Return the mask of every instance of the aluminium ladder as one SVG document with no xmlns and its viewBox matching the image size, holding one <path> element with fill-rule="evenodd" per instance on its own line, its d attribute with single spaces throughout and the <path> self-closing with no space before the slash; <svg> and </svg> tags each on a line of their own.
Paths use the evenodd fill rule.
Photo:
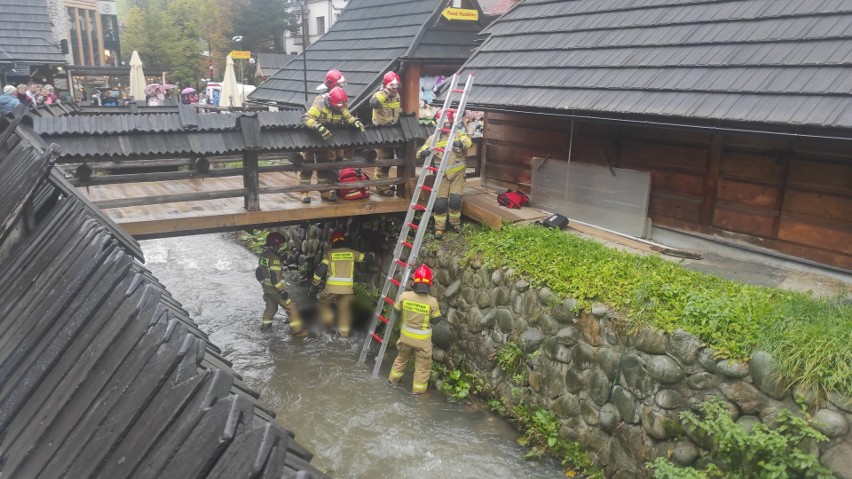
<svg viewBox="0 0 852 479">
<path fill-rule="evenodd" d="M 469 93 L 473 85 L 474 76 L 469 74 L 463 89 L 458 88 L 459 74 L 454 74 L 443 106 L 441 118 L 437 122 L 429 147 L 430 154 L 426 157 L 395 247 L 392 260 L 387 273 L 381 293 L 376 306 L 370 329 L 359 357 L 358 364 L 363 364 L 374 340 L 381 344 L 372 373 L 373 378 L 378 375 L 394 324 L 393 307 L 405 290 L 412 271 L 416 267 L 420 249 L 423 242 L 443 175 L 448 165 L 456 133 L 461 124 Z M 422 190 L 430 193 L 426 206 L 420 205 L 418 201 Z M 441 153 L 441 160 L 437 167 L 432 165 L 435 151 Z M 448 135 L 445 147 L 437 146 L 442 133 Z M 426 177 L 435 174 L 434 185 L 430 187 L 425 184 Z M 376 332 L 380 321 L 386 326 L 382 338 Z M 397 287 L 397 291 L 393 300 L 389 297 L 392 285 Z M 416 233 L 413 243 L 407 240 L 412 229 Z M 457 108 L 452 108 L 455 95 L 460 95 Z M 454 121 L 450 122 L 448 112 L 454 112 Z M 418 211 L 423 213 L 418 221 L 415 217 Z M 407 260 L 403 261 L 402 256 L 408 250 Z M 387 306 L 389 314 L 382 314 Z M 394 277 L 400 272 L 400 280 Z"/>
</svg>

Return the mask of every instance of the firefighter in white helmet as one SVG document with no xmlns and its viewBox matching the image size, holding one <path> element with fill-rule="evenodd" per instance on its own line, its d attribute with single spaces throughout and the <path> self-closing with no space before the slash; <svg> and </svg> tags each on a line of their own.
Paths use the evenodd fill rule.
<svg viewBox="0 0 852 479">
<path fill-rule="evenodd" d="M 397 384 L 400 380 L 404 373 L 411 355 L 415 354 L 415 369 L 412 390 L 413 395 L 423 394 L 427 389 L 432 363 L 432 326 L 442 320 L 439 304 L 436 298 L 429 294 L 433 273 L 427 265 L 421 265 L 414 273 L 412 290 L 404 292 L 394 306 L 394 315 L 401 318 L 400 337 L 397 343 L 398 354 L 392 366 L 388 381 L 392 384 Z"/>
</svg>

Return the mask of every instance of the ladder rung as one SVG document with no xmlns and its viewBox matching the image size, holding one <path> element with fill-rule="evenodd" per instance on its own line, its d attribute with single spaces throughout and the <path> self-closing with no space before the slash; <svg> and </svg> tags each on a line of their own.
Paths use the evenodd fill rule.
<svg viewBox="0 0 852 479">
<path fill-rule="evenodd" d="M 402 284 L 401 283 L 400 281 L 395 279 L 391 277 L 388 277 L 388 278 L 390 282 L 398 287 Z"/>
<path fill-rule="evenodd" d="M 371 334 L 374 339 L 380 343 L 383 343 L 383 339 L 380 337 L 375 333 L 371 333 Z"/>
<path fill-rule="evenodd" d="M 466 90 L 462 89 L 453 89 L 452 92 L 455 93 L 462 93 Z"/>
<path fill-rule="evenodd" d="M 452 129 L 450 128 L 441 128 L 440 131 L 444 133 L 448 133 L 452 131 Z"/>
<path fill-rule="evenodd" d="M 425 185 L 422 185 L 421 188 L 425 190 L 430 192 L 433 191 L 433 188 Z"/>
<path fill-rule="evenodd" d="M 401 243 L 405 246 L 409 248 L 411 248 L 413 247 L 412 244 L 406 241 L 402 241 Z"/>
<path fill-rule="evenodd" d="M 399 259 L 395 259 L 396 263 L 400 265 L 400 266 L 407 267 L 408 265 L 406 263 Z"/>
<path fill-rule="evenodd" d="M 419 227 L 418 225 L 413 223 L 409 223 L 408 226 L 416 230 L 420 228 Z"/>
<path fill-rule="evenodd" d="M 447 108 L 446 111 L 452 112 L 456 112 L 458 110 L 455 108 Z"/>
<path fill-rule="evenodd" d="M 426 168 L 432 172 L 436 172 L 436 174 L 439 170 L 438 168 L 431 166 L 430 166 Z"/>
<path fill-rule="evenodd" d="M 378 319 L 384 323 L 384 324 L 388 324 L 388 319 L 381 315 L 377 315 Z"/>
<path fill-rule="evenodd" d="M 442 147 L 436 147 L 435 150 L 442 153 L 446 150 Z"/>
<path fill-rule="evenodd" d="M 423 206 L 419 204 L 416 203 L 412 205 L 413 207 L 414 208 L 421 211 L 425 211 L 426 208 Z"/>
<path fill-rule="evenodd" d="M 385 302 L 386 302 L 391 305 L 393 305 L 395 304 L 393 300 L 386 296 L 383 297 L 383 298 Z"/>
</svg>

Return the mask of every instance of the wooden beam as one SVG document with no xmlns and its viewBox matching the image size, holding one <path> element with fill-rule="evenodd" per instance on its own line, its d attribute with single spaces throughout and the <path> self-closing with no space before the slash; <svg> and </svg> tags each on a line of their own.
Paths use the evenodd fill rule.
<svg viewBox="0 0 852 479">
<path fill-rule="evenodd" d="M 420 89 L 421 65 L 417 63 L 407 63 L 403 78 L 403 88 L 401 93 L 402 99 L 402 109 L 404 113 L 412 113 L 416 115 L 419 113 Z"/>
<path fill-rule="evenodd" d="M 292 193 L 310 191 L 327 191 L 346 188 L 346 189 L 376 186 L 387 186 L 401 184 L 404 180 L 401 178 L 387 178 L 389 179 L 363 181 L 346 183 L 317 184 L 280 187 L 272 187 L 260 188 L 259 192 L 262 194 L 275 194 Z"/>
<path fill-rule="evenodd" d="M 98 208 L 107 209 L 150 205 L 181 202 L 210 200 L 246 196 L 247 190 L 245 189 L 230 190 L 176 194 L 172 195 L 150 196 L 125 198 L 110 200 L 93 201 Z"/>
<path fill-rule="evenodd" d="M 418 146 L 415 141 L 411 141 L 406 144 L 405 148 L 397 151 L 404 151 L 404 164 L 397 169 L 397 177 L 403 180 L 403 183 L 400 183 L 398 187 L 398 196 L 406 198 L 410 198 L 413 193 L 408 186 L 410 179 L 416 178 L 416 162 L 415 164 L 416 153 Z"/>
<path fill-rule="evenodd" d="M 244 208 L 249 211 L 260 211 L 259 198 L 259 176 L 257 152 L 252 150 L 243 152 L 243 159 L 244 171 L 243 175 L 245 194 Z"/>
<path fill-rule="evenodd" d="M 239 176 L 243 174 L 243 168 L 234 168 L 230 169 L 222 169 L 212 170 L 207 173 L 202 173 L 198 171 L 188 171 L 166 172 L 144 173 L 102 176 L 97 176 L 86 179 L 78 179 L 70 180 L 71 184 L 75 186 L 91 186 L 115 184 L 148 182 L 191 179 L 195 178 Z"/>
<path fill-rule="evenodd" d="M 718 187 L 723 149 L 723 135 L 716 131 L 712 136 L 710 149 L 708 153 L 707 170 L 704 177 L 703 192 L 703 200 L 699 217 L 700 224 L 708 226 L 712 226 L 714 212 Z"/>
</svg>

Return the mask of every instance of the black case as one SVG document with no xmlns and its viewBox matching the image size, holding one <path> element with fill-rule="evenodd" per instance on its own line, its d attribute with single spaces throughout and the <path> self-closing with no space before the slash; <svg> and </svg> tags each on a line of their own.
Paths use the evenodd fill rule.
<svg viewBox="0 0 852 479">
<path fill-rule="evenodd" d="M 568 225 L 569 221 L 568 218 L 560 214 L 554 214 L 540 223 L 544 227 L 561 229 Z"/>
</svg>

